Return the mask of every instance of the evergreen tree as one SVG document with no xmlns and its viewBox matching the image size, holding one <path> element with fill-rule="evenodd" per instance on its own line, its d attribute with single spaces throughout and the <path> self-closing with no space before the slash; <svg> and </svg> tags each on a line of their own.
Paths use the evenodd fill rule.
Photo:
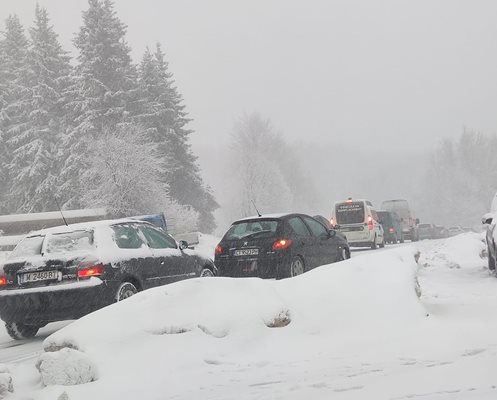
<svg viewBox="0 0 497 400">
<path fill-rule="evenodd" d="M 25 104 L 29 122 L 11 141 L 15 145 L 10 169 L 15 172 L 12 182 L 11 196 L 17 206 L 17 212 L 39 212 L 55 209 L 54 197 L 56 190 L 56 179 L 60 170 L 60 148 L 64 127 L 64 109 L 65 95 L 70 83 L 71 68 L 67 54 L 62 48 L 58 41 L 57 36 L 49 22 L 47 11 L 36 5 L 34 26 L 30 30 L 31 44 L 28 54 L 29 76 L 29 86 L 32 96 Z"/>
<path fill-rule="evenodd" d="M 27 105 L 31 98 L 31 92 L 29 86 L 29 67 L 27 62 L 28 42 L 21 24 L 17 16 L 11 15 L 5 20 L 5 28 L 1 42 L 1 49 L 2 61 L 0 71 L 0 85 L 1 93 L 0 104 L 2 108 L 0 113 L 1 157 L 0 164 L 2 187 L 8 190 L 2 190 L 0 209 L 2 213 L 15 212 L 19 206 L 10 195 L 12 187 L 12 178 L 17 172 L 16 166 L 12 164 L 12 151 L 15 147 L 18 135 L 26 128 L 29 122 L 27 111 Z"/>
<path fill-rule="evenodd" d="M 213 212 L 218 206 L 209 188 L 204 185 L 197 162 L 189 143 L 189 135 L 193 132 L 186 127 L 189 121 L 182 98 L 174 84 L 173 76 L 170 72 L 160 45 L 157 45 L 154 55 L 147 49 L 141 62 L 139 80 L 141 94 L 146 105 L 143 113 L 139 117 L 140 121 L 147 129 L 150 139 L 159 144 L 160 153 L 167 165 L 163 179 L 168 184 L 170 198 L 182 205 L 191 206 L 199 212 L 199 229 L 208 232 L 212 231 L 215 227 Z"/>
<path fill-rule="evenodd" d="M 83 24 L 73 43 L 79 51 L 75 75 L 75 84 L 72 90 L 72 99 L 70 106 L 74 113 L 74 127 L 65 139 L 65 154 L 66 161 L 62 176 L 62 187 L 65 194 L 65 207 L 73 208 L 80 206 L 78 199 L 80 191 L 79 181 L 84 178 L 84 173 L 89 162 L 85 156 L 87 144 L 92 138 L 96 138 L 106 130 L 124 122 L 135 111 L 135 102 L 137 98 L 136 69 L 131 63 L 130 49 L 125 40 L 126 27 L 115 14 L 111 0 L 89 0 L 89 9 L 83 12 Z"/>
</svg>

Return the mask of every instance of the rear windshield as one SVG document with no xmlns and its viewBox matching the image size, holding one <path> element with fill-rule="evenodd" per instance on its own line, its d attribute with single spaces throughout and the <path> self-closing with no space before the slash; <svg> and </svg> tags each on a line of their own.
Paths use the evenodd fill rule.
<svg viewBox="0 0 497 400">
<path fill-rule="evenodd" d="M 336 224 L 341 225 L 359 223 L 364 223 L 365 217 L 364 202 L 348 202 L 346 203 L 341 203 L 336 205 Z"/>
<path fill-rule="evenodd" d="M 264 238 L 274 236 L 278 228 L 280 221 L 278 220 L 259 220 L 255 221 L 244 221 L 233 224 L 225 235 L 223 240 L 235 240 L 253 238 Z"/>
<path fill-rule="evenodd" d="M 392 225 L 392 221 L 391 214 L 386 212 L 379 212 L 377 213 L 381 224 L 383 225 L 387 225 L 391 226 Z"/>
<path fill-rule="evenodd" d="M 93 235 L 91 231 L 73 231 L 75 232 L 70 232 L 51 235 L 47 238 L 46 253 L 53 253 L 68 252 L 84 250 L 88 250 L 93 248 Z"/>
<path fill-rule="evenodd" d="M 45 236 L 33 236 L 31 237 L 27 237 L 22 240 L 11 253 L 10 257 L 13 258 L 40 255 L 43 243 Z"/>
</svg>

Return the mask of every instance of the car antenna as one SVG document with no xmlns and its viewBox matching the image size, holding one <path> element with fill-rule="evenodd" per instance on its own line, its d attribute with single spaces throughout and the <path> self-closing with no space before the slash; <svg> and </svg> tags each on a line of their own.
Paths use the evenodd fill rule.
<svg viewBox="0 0 497 400">
<path fill-rule="evenodd" d="M 64 216 L 61 208 L 57 200 L 56 196 L 54 196 L 54 199 L 59 211 L 61 215 L 65 225 L 68 226 L 68 224 Z"/>
<path fill-rule="evenodd" d="M 257 213 L 258 217 L 261 217 L 262 216 L 257 208 L 256 204 L 255 203 L 252 199 L 251 201 Z"/>
</svg>

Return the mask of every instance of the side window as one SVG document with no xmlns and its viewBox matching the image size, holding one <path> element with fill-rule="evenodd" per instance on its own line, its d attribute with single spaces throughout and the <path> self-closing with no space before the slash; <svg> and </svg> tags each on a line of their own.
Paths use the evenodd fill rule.
<svg viewBox="0 0 497 400">
<path fill-rule="evenodd" d="M 134 227 L 130 225 L 116 225 L 112 227 L 114 234 L 114 239 L 118 247 L 124 249 L 136 249 L 140 248 L 145 244 Z"/>
<path fill-rule="evenodd" d="M 170 236 L 157 230 L 157 229 L 147 226 L 142 225 L 140 228 L 141 231 L 145 237 L 150 247 L 156 249 L 165 249 L 169 248 L 176 249 L 177 247 L 175 240 Z"/>
<path fill-rule="evenodd" d="M 315 220 L 311 218 L 307 217 L 303 217 L 306 223 L 314 236 L 319 237 L 321 237 L 325 235 L 329 235 L 327 230 L 322 224 Z"/>
<path fill-rule="evenodd" d="M 299 236 L 310 236 L 310 233 L 308 229 L 301 219 L 298 217 L 293 217 L 288 220 L 289 224 L 295 234 Z"/>
</svg>

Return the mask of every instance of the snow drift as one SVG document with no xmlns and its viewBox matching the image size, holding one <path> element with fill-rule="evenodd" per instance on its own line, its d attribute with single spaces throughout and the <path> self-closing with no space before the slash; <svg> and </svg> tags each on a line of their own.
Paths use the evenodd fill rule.
<svg viewBox="0 0 497 400">
<path fill-rule="evenodd" d="M 318 268 L 298 277 L 281 281 L 266 281 L 258 279 L 234 279 L 228 278 L 194 279 L 152 289 L 89 315 L 55 333 L 45 340 L 44 347 L 47 351 L 68 347 L 85 353 L 98 368 L 99 380 L 89 385 L 66 388 L 71 400 L 90 398 L 105 389 L 105 399 L 136 398 L 146 385 L 152 393 L 170 392 L 185 384 L 188 375 L 200 371 L 208 365 L 239 362 L 240 359 L 267 358 L 275 361 L 284 354 L 300 355 L 304 351 L 318 351 L 323 345 L 336 347 L 337 353 L 345 342 L 372 344 L 379 335 L 386 341 L 396 326 L 405 326 L 425 318 L 426 313 L 415 292 L 416 265 L 414 248 L 409 247 L 358 257 L 347 261 Z"/>
</svg>

